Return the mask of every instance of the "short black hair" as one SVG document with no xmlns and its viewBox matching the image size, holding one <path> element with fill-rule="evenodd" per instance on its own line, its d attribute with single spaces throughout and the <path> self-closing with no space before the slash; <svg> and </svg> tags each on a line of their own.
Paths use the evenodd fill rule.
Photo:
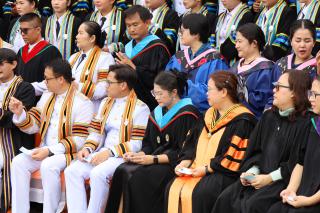
<svg viewBox="0 0 320 213">
<path fill-rule="evenodd" d="M 17 56 L 17 55 L 13 50 L 6 48 L 0 48 L 0 63 L 5 62 L 11 63 L 12 65 L 12 62 L 17 61 L 18 61 Z"/>
<path fill-rule="evenodd" d="M 81 24 L 85 25 L 85 31 L 91 36 L 93 36 L 94 35 L 96 39 L 95 40 L 95 44 L 101 48 L 104 44 L 102 42 L 102 34 L 100 25 L 98 23 L 91 21 L 86 21 Z"/>
<path fill-rule="evenodd" d="M 148 9 L 140 5 L 135 5 L 131 7 L 126 10 L 125 9 L 124 16 L 125 19 L 136 14 L 138 14 L 143 22 L 145 22 L 152 19 L 152 15 Z"/>
<path fill-rule="evenodd" d="M 6 48 L 0 48 L 0 64 L 4 63 L 2 62 L 6 62 L 12 64 L 13 64 L 14 61 L 18 61 L 17 55 L 13 50 Z M 15 73 L 17 68 L 17 66 L 14 70 Z"/>
<path fill-rule="evenodd" d="M 136 71 L 131 68 L 130 66 L 121 64 L 114 64 L 116 65 L 111 65 L 109 68 L 109 72 L 111 72 L 115 73 L 115 79 L 120 82 L 126 82 L 127 85 L 130 90 L 133 89 L 137 81 L 137 76 Z"/>
<path fill-rule="evenodd" d="M 182 98 L 184 94 L 187 90 L 187 77 L 186 73 L 182 72 L 180 72 L 177 70 L 170 70 L 168 71 L 160 72 L 156 77 L 154 81 L 154 84 L 158 85 L 160 88 L 169 92 L 172 92 L 175 88 L 177 91 L 177 93 L 180 98 Z"/>
<path fill-rule="evenodd" d="M 204 15 L 200 14 L 189 14 L 185 16 L 184 16 L 182 20 L 182 24 L 183 28 L 188 29 L 189 29 L 191 35 L 196 35 L 198 34 L 202 43 L 207 43 L 210 35 L 209 27 L 209 23 L 207 19 Z"/>
<path fill-rule="evenodd" d="M 60 58 L 58 58 L 51 61 L 47 64 L 46 64 L 45 68 L 49 68 L 52 70 L 55 77 L 61 77 L 61 76 L 69 83 L 73 83 L 71 82 L 75 79 L 72 78 L 72 70 L 70 65 L 68 61 Z"/>
<path fill-rule="evenodd" d="M 34 22 L 36 26 L 33 27 L 40 27 L 42 26 L 41 19 L 37 14 L 32 12 L 33 13 L 28 13 L 23 15 L 19 20 L 20 24 L 22 22 Z"/>
</svg>

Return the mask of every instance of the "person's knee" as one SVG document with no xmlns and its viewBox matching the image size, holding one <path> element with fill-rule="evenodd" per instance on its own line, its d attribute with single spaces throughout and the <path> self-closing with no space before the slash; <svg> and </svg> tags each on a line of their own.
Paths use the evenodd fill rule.
<svg viewBox="0 0 320 213">
<path fill-rule="evenodd" d="M 60 170 L 59 168 L 52 159 L 48 158 L 46 158 L 46 159 L 42 161 L 40 168 L 41 176 L 49 176 L 60 175 Z"/>
<path fill-rule="evenodd" d="M 11 168 L 11 170 L 15 171 L 19 169 L 23 169 L 25 167 L 23 166 L 25 162 L 24 159 L 24 158 L 21 154 L 16 156 L 12 159 Z"/>
<path fill-rule="evenodd" d="M 102 171 L 98 169 L 95 167 L 95 169 L 94 167 L 90 173 L 90 179 L 91 181 L 104 179 L 105 181 L 106 179 L 106 177 L 103 173 L 102 175 Z"/>
<path fill-rule="evenodd" d="M 81 173 L 79 169 L 78 170 L 77 166 L 71 165 L 67 167 L 64 171 L 65 178 L 68 179 L 78 178 L 81 177 Z"/>
</svg>

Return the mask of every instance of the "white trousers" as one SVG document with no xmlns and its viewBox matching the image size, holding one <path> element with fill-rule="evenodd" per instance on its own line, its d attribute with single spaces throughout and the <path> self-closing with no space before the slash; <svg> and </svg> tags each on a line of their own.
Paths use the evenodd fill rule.
<svg viewBox="0 0 320 213">
<path fill-rule="evenodd" d="M 112 157 L 107 160 L 99 165 L 95 166 L 86 162 L 76 161 L 69 166 L 65 171 L 66 192 L 67 196 L 67 205 L 69 213 L 99 213 L 104 211 L 108 197 L 109 191 L 109 185 L 113 175 L 117 167 L 124 162 L 123 158 L 116 158 Z M 87 208 L 87 200 L 85 186 L 85 180 L 90 179 L 90 198 L 89 205 Z"/>
<path fill-rule="evenodd" d="M 29 196 L 31 175 L 35 171 L 40 169 L 43 191 L 44 191 L 43 206 L 43 213 L 55 213 L 57 210 L 61 195 L 61 191 L 60 172 L 65 169 L 66 165 L 66 160 L 64 154 L 60 154 L 45 158 L 43 161 L 38 161 L 34 160 L 29 156 L 22 153 L 13 158 L 11 171 L 12 197 L 12 213 L 28 213 L 30 210 L 30 200 Z"/>
</svg>

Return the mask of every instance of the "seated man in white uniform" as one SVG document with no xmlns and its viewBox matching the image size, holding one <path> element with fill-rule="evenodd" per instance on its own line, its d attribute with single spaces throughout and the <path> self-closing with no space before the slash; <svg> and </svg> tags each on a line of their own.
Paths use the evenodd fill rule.
<svg viewBox="0 0 320 213">
<path fill-rule="evenodd" d="M 126 65 L 112 65 L 109 69 L 109 73 L 107 79 L 108 84 L 107 91 L 109 97 L 103 100 L 100 105 L 97 116 L 92 121 L 89 128 L 89 135 L 83 148 L 78 154 L 78 160 L 69 166 L 65 171 L 65 178 L 66 184 L 68 212 L 75 213 L 96 213 L 104 211 L 109 191 L 110 182 L 117 167 L 124 162 L 123 155 L 127 152 L 139 152 L 142 145 L 142 141 L 150 112 L 148 106 L 137 98 L 136 94 L 132 88 L 136 80 L 136 72 L 130 67 Z M 85 180 L 90 179 L 90 188 L 91 188 L 89 205 L 87 208 L 87 201 L 85 185 Z"/>
<path fill-rule="evenodd" d="M 22 153 L 15 157 L 12 162 L 12 180 L 12 213 L 27 213 L 30 211 L 29 194 L 31 173 L 40 169 L 44 195 L 43 200 L 43 212 L 48 213 L 56 213 L 61 195 L 60 172 L 66 168 L 84 144 L 85 140 L 88 135 L 88 127 L 93 116 L 93 104 L 88 98 L 71 86 L 72 78 L 71 68 L 68 62 L 61 59 L 56 59 L 49 63 L 45 69 L 44 76 L 49 92 L 44 92 L 36 106 L 26 113 L 23 104 L 18 100 L 12 97 L 9 106 L 10 110 L 14 113 L 13 121 L 22 131 L 30 134 L 35 133 L 39 133 L 41 137 L 41 142 L 40 147 L 33 150 L 28 154 Z M 33 141 L 27 141 L 24 143 L 33 143 Z"/>
</svg>

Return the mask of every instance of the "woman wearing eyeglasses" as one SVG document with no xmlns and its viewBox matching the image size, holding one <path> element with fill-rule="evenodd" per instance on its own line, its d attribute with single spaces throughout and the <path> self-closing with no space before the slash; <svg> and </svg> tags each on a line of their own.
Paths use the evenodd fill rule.
<svg viewBox="0 0 320 213">
<path fill-rule="evenodd" d="M 282 200 L 273 205 L 267 213 L 316 213 L 320 212 L 320 177 L 319 175 L 320 171 L 318 163 L 320 160 L 320 116 L 320 78 L 319 76 L 313 81 L 311 90 L 308 93 L 309 98 L 313 112 L 318 115 L 310 119 L 311 125 L 308 138 L 304 141 L 305 143 L 301 146 L 298 161 L 291 175 L 290 181 L 286 188 L 279 194 Z"/>
<path fill-rule="evenodd" d="M 250 109 L 254 113 L 256 117 L 260 118 L 263 112 L 264 111 L 272 106 L 273 97 L 273 93 L 272 91 L 273 87 L 272 83 L 278 79 L 278 75 L 273 70 L 274 63 L 266 58 L 269 50 L 265 48 L 265 40 L 263 32 L 260 27 L 252 23 L 248 23 L 238 28 L 236 36 L 236 42 L 235 47 L 238 51 L 238 55 L 241 59 L 229 70 L 237 75 L 239 84 L 239 93 L 240 101 Z"/>
<path fill-rule="evenodd" d="M 311 86 L 311 81 L 309 77 L 306 73 L 295 70 L 289 70 L 280 76 L 279 80 L 275 82 L 273 108 L 264 112 L 259 122 L 252 133 L 249 140 L 250 141 L 242 167 L 240 180 L 229 187 L 220 195 L 212 212 L 225 212 L 236 213 L 240 212 L 251 213 L 266 213 L 271 205 L 279 201 L 279 194 L 286 186 L 298 158 L 299 147 L 304 143 L 308 136 L 310 124 L 310 114 L 308 111 L 310 104 L 307 96 L 307 92 Z"/>
<path fill-rule="evenodd" d="M 16 9 L 19 16 L 19 17 L 16 18 L 11 20 L 9 27 L 8 34 L 8 42 L 14 46 L 14 51 L 18 53 L 19 49 L 25 45 L 25 43 L 22 37 L 20 30 L 20 25 L 19 18 L 25 14 L 34 12 L 38 14 L 39 16 L 39 12 L 37 10 L 37 2 L 39 1 L 33 0 L 17 0 L 16 3 Z"/>
<path fill-rule="evenodd" d="M 238 179 L 242 161 L 246 152 L 249 143 L 248 139 L 256 123 L 254 115 L 244 106 L 239 102 L 237 94 L 237 87 L 238 85 L 236 76 L 230 72 L 218 71 L 210 76 L 207 95 L 209 103 L 211 107 L 206 112 L 204 120 L 200 120 L 187 138 L 179 160 L 179 164 L 175 168 L 175 172 L 177 176 L 167 187 L 166 199 L 167 207 L 165 212 L 172 213 L 176 213 L 180 212 L 187 213 L 189 212 L 204 213 L 210 212 L 221 192 L 227 187 Z M 228 211 L 219 211 L 223 213 Z"/>
<path fill-rule="evenodd" d="M 164 195 L 165 187 L 170 180 L 174 177 L 174 168 L 176 165 L 189 130 L 193 127 L 200 114 L 189 98 L 182 98 L 186 88 L 186 76 L 182 73 L 175 71 L 171 72 L 162 72 L 155 78 L 153 94 L 159 105 L 155 109 L 150 115 L 145 135 L 142 144 L 142 150 L 138 153 L 134 153 L 130 152 L 125 154 L 124 159 L 128 162 L 118 167 L 113 177 L 108 204 L 105 212 L 112 213 L 118 212 L 121 198 L 123 196 L 123 204 L 121 212 L 128 213 L 151 213 L 163 213 L 164 209 Z"/>
<path fill-rule="evenodd" d="M 291 44 L 293 51 L 293 53 L 278 60 L 275 64 L 274 68 L 274 72 L 278 72 L 280 76 L 286 69 L 292 69 L 301 70 L 308 73 L 313 80 L 316 74 L 316 58 L 312 55 L 312 51 L 316 41 L 316 29 L 314 25 L 310 20 L 302 19 L 303 20 L 298 20 L 293 23 L 290 29 L 290 38 Z"/>
</svg>

